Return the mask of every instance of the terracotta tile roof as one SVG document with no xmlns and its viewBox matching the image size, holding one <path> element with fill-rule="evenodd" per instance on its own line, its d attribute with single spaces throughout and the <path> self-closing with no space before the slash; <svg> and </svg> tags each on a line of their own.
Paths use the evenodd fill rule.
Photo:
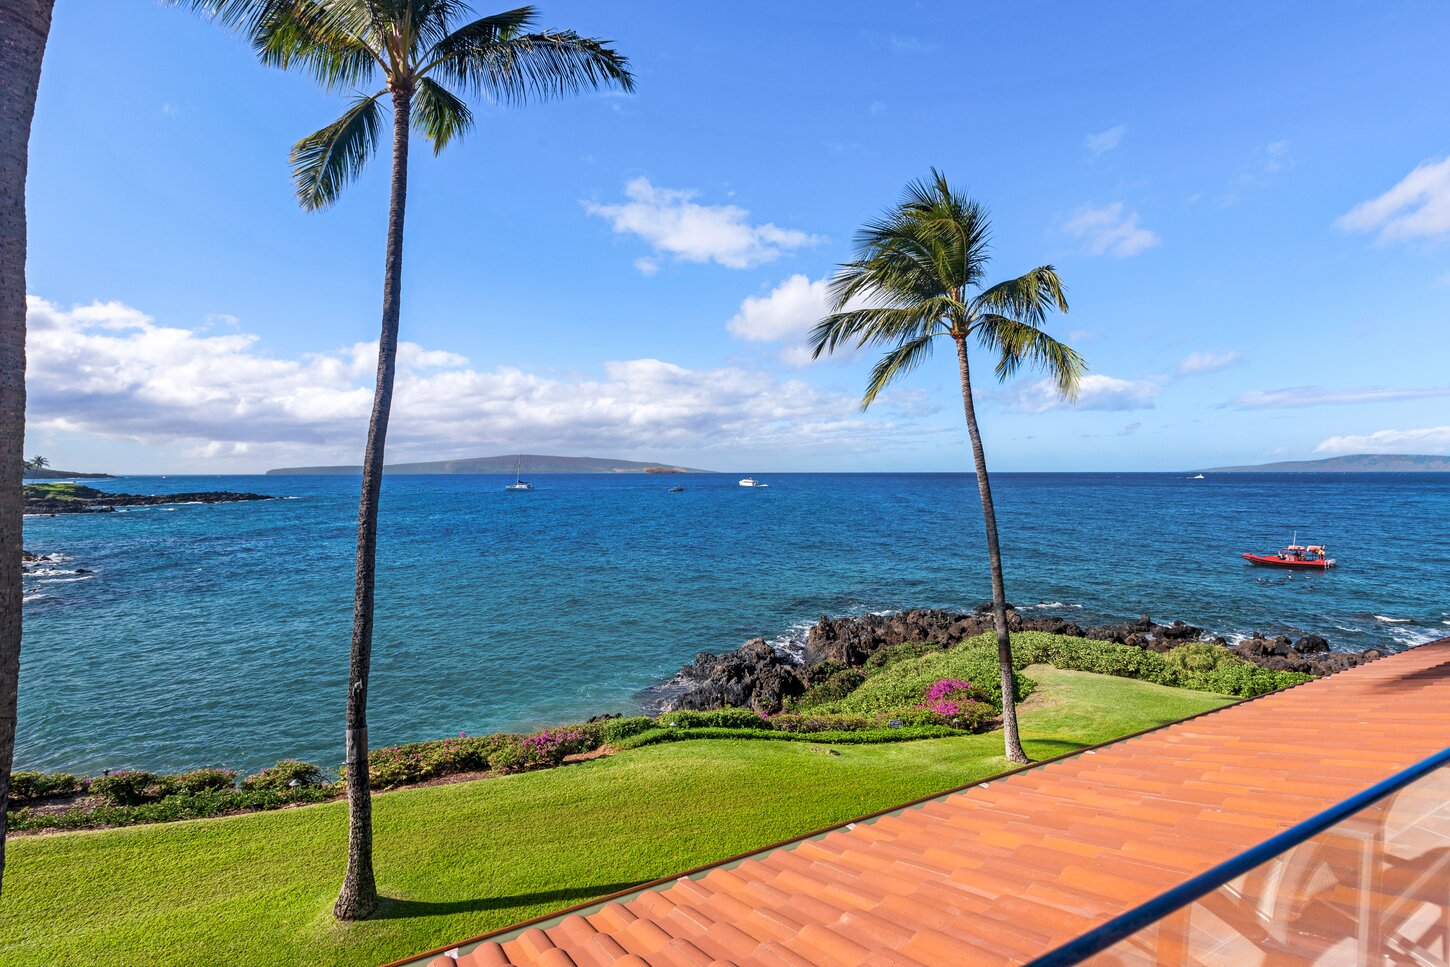
<svg viewBox="0 0 1450 967">
<path fill-rule="evenodd" d="M 1021 964 L 1444 748 L 1450 737 L 1450 638 L 1292 689 L 1015 774 L 513 931 L 412 962 L 429 967 L 596 967 L 901 965 Z"/>
</svg>

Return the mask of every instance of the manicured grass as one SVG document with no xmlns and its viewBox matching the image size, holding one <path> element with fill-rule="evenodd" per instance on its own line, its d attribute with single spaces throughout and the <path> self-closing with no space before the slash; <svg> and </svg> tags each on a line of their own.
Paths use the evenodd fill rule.
<svg viewBox="0 0 1450 967">
<path fill-rule="evenodd" d="M 225 965 L 381 963 L 1002 771 L 999 731 L 986 734 L 897 744 L 828 746 L 790 742 L 703 740 L 658 745 L 543 772 L 382 794 L 376 799 L 376 863 L 387 906 L 374 920 L 342 927 L 329 916 L 343 865 L 346 811 L 341 803 L 210 820 L 16 839 L 10 843 L 0 918 L 0 964 Z M 1033 666 L 1038 689 L 1022 708 L 1028 754 L 1040 759 L 1226 704 L 1231 699 L 1112 677 Z"/>
</svg>

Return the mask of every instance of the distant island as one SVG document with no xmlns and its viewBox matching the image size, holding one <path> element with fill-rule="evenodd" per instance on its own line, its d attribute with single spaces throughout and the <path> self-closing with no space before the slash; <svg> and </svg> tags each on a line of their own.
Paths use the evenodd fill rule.
<svg viewBox="0 0 1450 967">
<path fill-rule="evenodd" d="M 1403 454 L 1357 454 L 1314 460 L 1288 461 L 1256 465 L 1207 468 L 1201 472 L 1209 473 L 1270 472 L 1312 473 L 1331 472 L 1450 472 L 1450 456 Z"/>
<path fill-rule="evenodd" d="M 114 475 L 103 473 L 79 472 L 54 469 L 46 467 L 42 469 L 26 468 L 23 475 L 24 479 L 43 480 L 91 479 L 114 479 Z"/>
<path fill-rule="evenodd" d="M 384 474 L 506 474 L 515 472 L 516 466 L 523 474 L 564 473 L 706 473 L 710 471 L 664 464 L 604 458 L 517 454 L 427 462 L 385 465 Z M 360 465 L 279 468 L 268 470 L 267 475 L 361 475 Z"/>
</svg>

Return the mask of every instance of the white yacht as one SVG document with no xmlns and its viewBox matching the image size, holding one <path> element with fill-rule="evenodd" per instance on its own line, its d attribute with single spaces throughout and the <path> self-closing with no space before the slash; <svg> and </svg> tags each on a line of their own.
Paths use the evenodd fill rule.
<svg viewBox="0 0 1450 967">
<path fill-rule="evenodd" d="M 747 477 L 739 481 L 739 485 L 743 487 L 756 487 L 760 488 L 769 487 L 766 483 L 759 481 L 752 477 Z"/>
<path fill-rule="evenodd" d="M 531 483 L 521 479 L 521 458 L 516 464 L 516 479 L 514 483 L 506 485 L 505 491 L 532 491 L 534 488 Z"/>
</svg>

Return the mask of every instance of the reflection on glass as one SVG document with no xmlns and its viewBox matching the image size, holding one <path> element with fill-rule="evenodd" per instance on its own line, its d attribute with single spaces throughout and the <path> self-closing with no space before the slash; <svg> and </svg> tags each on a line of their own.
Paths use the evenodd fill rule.
<svg viewBox="0 0 1450 967">
<path fill-rule="evenodd" d="M 1223 967 L 1364 967 L 1368 965 L 1450 966 L 1450 766 L 1442 767 L 1086 961 L 1090 965 L 1151 965 Z"/>
</svg>

